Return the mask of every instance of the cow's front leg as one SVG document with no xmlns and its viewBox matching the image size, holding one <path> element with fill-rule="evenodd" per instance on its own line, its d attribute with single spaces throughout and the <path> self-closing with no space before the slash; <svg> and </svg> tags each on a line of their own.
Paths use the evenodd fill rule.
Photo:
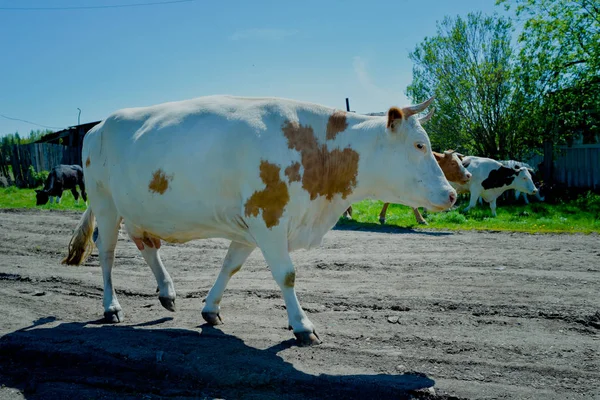
<svg viewBox="0 0 600 400">
<path fill-rule="evenodd" d="M 496 211 L 496 199 L 495 199 L 490 202 L 490 204 L 491 212 L 493 217 L 495 217 L 497 216 Z"/>
<path fill-rule="evenodd" d="M 415 216 L 418 223 L 421 224 L 427 225 L 427 223 L 422 216 L 419 211 L 418 208 L 413 208 L 413 211 Z"/>
<path fill-rule="evenodd" d="M 261 246 L 261 250 L 276 282 L 279 286 L 282 292 L 288 316 L 288 325 L 293 331 L 299 346 L 307 346 L 320 344 L 321 342 L 316 333 L 313 324 L 308 318 L 300 305 L 295 292 L 295 283 L 296 275 L 294 266 L 289 255 L 288 248 L 287 238 L 283 232 L 284 235 L 272 236 L 265 246 Z"/>
<path fill-rule="evenodd" d="M 471 191 L 470 196 L 470 202 L 468 206 L 464 209 L 464 212 L 466 212 L 470 210 L 471 208 L 475 207 L 479 198 L 481 194 L 481 192 L 479 191 Z"/>
<path fill-rule="evenodd" d="M 71 192 L 75 200 L 75 203 L 78 204 L 79 202 L 79 194 L 75 187 L 71 189 Z"/>
<path fill-rule="evenodd" d="M 214 284 L 210 290 L 205 300 L 205 305 L 202 311 L 202 316 L 206 322 L 212 325 L 220 325 L 223 321 L 220 314 L 220 303 L 224 292 L 228 283 L 232 276 L 240 270 L 243 264 L 255 248 L 255 246 L 250 246 L 236 242 L 232 242 L 229 247 L 227 254 L 225 258 L 220 272 Z"/>
</svg>

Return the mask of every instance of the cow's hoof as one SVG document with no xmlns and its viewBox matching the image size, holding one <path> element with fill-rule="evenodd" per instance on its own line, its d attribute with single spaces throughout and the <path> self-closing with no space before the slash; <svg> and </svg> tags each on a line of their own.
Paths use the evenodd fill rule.
<svg viewBox="0 0 600 400">
<path fill-rule="evenodd" d="M 320 339 L 318 337 L 315 332 L 294 332 L 294 334 L 296 338 L 297 345 L 301 347 L 311 346 L 318 345 L 322 343 Z"/>
<path fill-rule="evenodd" d="M 219 313 L 209 312 L 202 312 L 202 316 L 205 321 L 209 324 L 214 326 L 218 325 L 223 324 L 223 320 L 221 318 Z"/>
<path fill-rule="evenodd" d="M 424 221 L 419 221 L 417 222 L 421 225 L 428 225 L 427 221 L 423 220 Z"/>
<path fill-rule="evenodd" d="M 384 218 L 380 218 L 379 221 L 381 225 L 385 225 L 386 219 Z"/>
<path fill-rule="evenodd" d="M 159 297 L 160 302 L 163 307 L 168 310 L 174 312 L 176 311 L 176 308 L 175 299 L 173 299 L 165 297 Z"/>
<path fill-rule="evenodd" d="M 124 316 L 122 310 L 116 310 L 114 311 L 104 312 L 104 322 L 107 323 L 118 323 L 123 321 L 124 320 Z"/>
</svg>

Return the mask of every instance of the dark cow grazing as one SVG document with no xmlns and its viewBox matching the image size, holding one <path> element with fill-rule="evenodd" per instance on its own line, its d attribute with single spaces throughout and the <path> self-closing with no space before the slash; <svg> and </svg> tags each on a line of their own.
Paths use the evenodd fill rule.
<svg viewBox="0 0 600 400">
<path fill-rule="evenodd" d="M 58 165 L 51 170 L 49 175 L 42 190 L 36 190 L 36 205 L 45 205 L 49 200 L 52 204 L 55 196 L 57 198 L 56 202 L 59 204 L 64 190 L 70 190 L 78 204 L 79 194 L 75 186 L 79 185 L 84 202 L 87 201 L 87 196 L 85 190 L 84 180 L 82 167 L 78 165 Z"/>
<path fill-rule="evenodd" d="M 471 180 L 466 184 L 458 184 L 454 182 L 449 183 L 460 193 L 466 193 L 470 192 L 470 205 L 463 211 L 467 211 L 475 206 L 480 195 L 488 204 L 489 202 L 493 217 L 496 216 L 496 200 L 505 190 L 513 189 L 530 194 L 535 195 L 538 191 L 532 179 L 530 172 L 527 168 L 521 168 L 517 166 L 513 168 L 508 168 L 498 161 L 487 158 L 479 157 L 469 156 L 463 158 L 463 164 L 472 175 Z"/>
</svg>

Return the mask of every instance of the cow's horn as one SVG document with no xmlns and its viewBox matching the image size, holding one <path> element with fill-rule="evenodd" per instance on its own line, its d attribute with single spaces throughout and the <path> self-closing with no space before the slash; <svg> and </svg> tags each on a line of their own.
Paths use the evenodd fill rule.
<svg viewBox="0 0 600 400">
<path fill-rule="evenodd" d="M 422 125 L 428 122 L 431 118 L 434 113 L 435 109 L 435 107 L 432 107 L 430 111 L 429 111 L 427 115 L 419 119 L 420 124 L 422 124 Z"/>
<path fill-rule="evenodd" d="M 435 98 L 435 96 L 432 96 L 431 98 L 422 103 L 413 106 L 409 106 L 402 108 L 402 112 L 404 117 L 406 118 L 410 117 L 410 116 L 421 112 L 427 108 L 433 101 Z"/>
</svg>

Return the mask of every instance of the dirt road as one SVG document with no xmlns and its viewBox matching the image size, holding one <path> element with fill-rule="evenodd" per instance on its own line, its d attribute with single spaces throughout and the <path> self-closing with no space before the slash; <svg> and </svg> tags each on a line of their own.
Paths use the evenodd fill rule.
<svg viewBox="0 0 600 400">
<path fill-rule="evenodd" d="M 394 398 L 445 399 L 451 398 L 570 399 L 600 399 L 600 237 L 596 235 L 535 235 L 504 233 L 411 231 L 398 229 L 372 230 L 334 230 L 327 234 L 322 248 L 292 253 L 297 270 L 296 288 L 301 302 L 324 343 L 312 348 L 295 347 L 280 293 L 259 251 L 255 251 L 227 288 L 222 304 L 223 325 L 213 328 L 204 325 L 200 313 L 202 301 L 217 275 L 229 242 L 222 240 L 203 240 L 181 245 L 163 245 L 162 256 L 178 291 L 176 314 L 162 308 L 157 298 L 155 279 L 132 242 L 123 236 L 118 243 L 114 282 L 127 321 L 111 327 L 97 322 L 102 315 L 102 278 L 95 253 L 81 268 L 59 265 L 79 213 L 3 210 L 0 219 L 0 399 L 83 398 L 117 398 L 336 399 L 347 398 L 380 399 Z"/>
</svg>

